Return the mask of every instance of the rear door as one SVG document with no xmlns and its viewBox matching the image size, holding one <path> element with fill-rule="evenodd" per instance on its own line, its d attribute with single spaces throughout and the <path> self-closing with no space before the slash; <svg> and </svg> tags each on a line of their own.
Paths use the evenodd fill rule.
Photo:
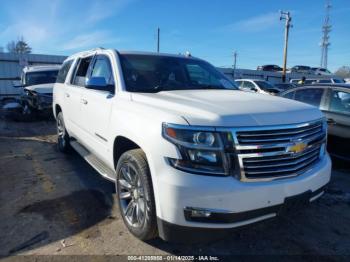
<svg viewBox="0 0 350 262">
<path fill-rule="evenodd" d="M 100 55 L 96 55 L 88 72 L 88 77 L 101 77 L 105 78 L 106 83 L 110 85 L 111 89 L 110 91 L 104 91 L 96 89 L 85 89 L 81 97 L 82 102 L 81 107 L 81 117 L 85 143 L 99 158 L 103 159 L 108 154 L 106 154 L 108 139 L 108 129 L 110 121 L 113 100 L 115 93 L 115 80 L 112 68 L 111 58 L 107 55 L 102 54 Z"/>
<path fill-rule="evenodd" d="M 350 159 L 350 94 L 350 90 L 342 89 L 329 89 L 327 98 L 326 107 L 324 111 L 328 121 L 328 127 L 329 139 L 328 143 L 329 151 L 334 154 Z"/>
</svg>

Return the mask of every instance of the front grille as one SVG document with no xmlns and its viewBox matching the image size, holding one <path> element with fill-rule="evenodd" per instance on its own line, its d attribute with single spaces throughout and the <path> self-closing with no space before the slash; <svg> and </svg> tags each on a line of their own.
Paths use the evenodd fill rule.
<svg viewBox="0 0 350 262">
<path fill-rule="evenodd" d="M 320 152 L 323 148 L 326 140 L 326 131 L 323 124 L 323 120 L 313 122 L 291 125 L 256 128 L 237 128 L 232 131 L 238 159 L 242 181 L 253 181 L 270 180 L 295 176 L 299 175 L 308 170 L 320 160 Z"/>
</svg>

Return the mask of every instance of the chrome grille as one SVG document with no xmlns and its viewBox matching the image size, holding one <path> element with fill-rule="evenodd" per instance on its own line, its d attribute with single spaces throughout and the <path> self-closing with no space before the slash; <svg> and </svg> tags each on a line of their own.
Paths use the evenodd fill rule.
<svg viewBox="0 0 350 262">
<path fill-rule="evenodd" d="M 236 150 L 236 155 L 238 159 L 242 181 L 261 181 L 296 176 L 301 174 L 309 169 L 319 161 L 320 157 L 320 151 L 324 149 L 326 138 L 326 132 L 322 120 L 312 122 L 293 125 L 273 126 L 254 128 L 238 128 L 231 130 L 235 144 Z M 298 149 L 293 151 L 294 147 Z"/>
</svg>

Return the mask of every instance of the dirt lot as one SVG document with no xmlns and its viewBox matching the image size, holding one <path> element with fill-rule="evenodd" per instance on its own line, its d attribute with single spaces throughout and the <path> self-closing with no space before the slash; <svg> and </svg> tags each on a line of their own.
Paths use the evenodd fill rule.
<svg viewBox="0 0 350 262">
<path fill-rule="evenodd" d="M 329 190 L 321 199 L 308 208 L 297 214 L 291 214 L 236 230 L 228 238 L 208 244 L 190 246 L 166 243 L 159 239 L 145 243 L 138 240 L 129 234 L 118 214 L 114 200 L 114 184 L 104 180 L 81 158 L 77 154 L 63 155 L 57 151 L 55 141 L 55 126 L 53 121 L 43 121 L 20 123 L 0 119 L 0 214 L 1 218 L 0 229 L 0 256 L 5 257 L 21 254 L 120 254 L 173 254 L 177 255 L 194 254 L 201 255 L 257 254 L 340 255 L 350 255 L 350 167 L 345 163 L 336 163 Z"/>
</svg>

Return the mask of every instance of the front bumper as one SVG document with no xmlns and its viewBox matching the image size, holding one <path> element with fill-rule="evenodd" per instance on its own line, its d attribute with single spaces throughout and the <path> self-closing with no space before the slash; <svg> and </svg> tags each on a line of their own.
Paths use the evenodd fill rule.
<svg viewBox="0 0 350 262">
<path fill-rule="evenodd" d="M 164 239 L 169 240 L 169 227 L 166 225 L 173 225 L 177 227 L 199 229 L 227 229 L 241 226 L 259 221 L 276 216 L 285 206 L 296 201 L 290 201 L 296 196 L 301 195 L 304 197 L 297 197 L 298 202 L 308 203 L 322 195 L 323 187 L 330 181 L 331 169 L 331 161 L 327 153 L 319 162 L 306 172 L 296 177 L 272 181 L 248 183 L 239 181 L 232 177 L 217 177 L 194 175 L 177 170 L 169 166 L 166 168 L 166 172 L 159 176 L 158 182 L 159 200 L 159 210 L 157 210 L 160 236 Z M 207 218 L 189 218 L 188 207 L 214 210 L 212 216 Z"/>
<path fill-rule="evenodd" d="M 33 93 L 26 91 L 28 92 L 21 97 L 22 101 L 24 101 L 32 108 L 38 110 L 44 110 L 51 109 L 53 99 L 52 94 L 45 94 Z"/>
</svg>

